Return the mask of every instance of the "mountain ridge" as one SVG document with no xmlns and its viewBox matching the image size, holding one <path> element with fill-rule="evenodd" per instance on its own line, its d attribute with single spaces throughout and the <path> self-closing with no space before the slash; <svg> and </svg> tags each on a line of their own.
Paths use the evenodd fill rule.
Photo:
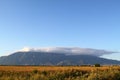
<svg viewBox="0 0 120 80">
<path fill-rule="evenodd" d="M 104 65 L 116 64 L 120 64 L 120 61 L 107 59 L 98 57 L 99 56 L 87 55 L 66 55 L 63 53 L 59 54 L 61 53 L 57 54 L 59 53 L 41 52 L 16 52 L 12 54 L 7 56 L 0 57 L 0 65 L 81 65 L 88 64 L 92 65 L 98 63 Z"/>
</svg>

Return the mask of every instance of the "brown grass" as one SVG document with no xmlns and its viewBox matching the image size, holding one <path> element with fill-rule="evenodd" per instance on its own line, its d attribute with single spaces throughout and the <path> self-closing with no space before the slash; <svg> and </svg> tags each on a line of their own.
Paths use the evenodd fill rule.
<svg viewBox="0 0 120 80">
<path fill-rule="evenodd" d="M 111 67 L 111 66 L 98 67 L 94 67 L 80 66 L 62 66 L 64 67 L 60 66 L 0 66 L 0 80 L 120 80 L 120 67 L 118 66 Z"/>
<path fill-rule="evenodd" d="M 100 67 L 87 67 L 73 66 L 62 66 L 64 67 L 60 66 L 0 66 L 0 71 L 19 71 L 17 72 L 22 71 L 31 71 L 35 70 L 42 71 L 57 71 L 55 70 L 59 71 L 64 70 L 62 71 L 67 70 L 72 70 L 72 69 L 84 71 L 89 71 L 97 69 L 102 70 L 108 70 L 112 68 L 113 69 L 119 69 L 120 71 L 120 67 L 112 67 L 108 66 Z"/>
</svg>

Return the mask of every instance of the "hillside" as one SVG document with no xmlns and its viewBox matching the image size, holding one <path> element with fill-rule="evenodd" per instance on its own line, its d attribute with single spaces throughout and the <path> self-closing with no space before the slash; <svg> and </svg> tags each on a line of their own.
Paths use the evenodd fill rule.
<svg viewBox="0 0 120 80">
<path fill-rule="evenodd" d="M 99 63 L 102 64 L 120 64 L 120 61 L 113 60 L 101 58 L 96 56 L 86 55 L 67 55 L 60 53 L 62 54 L 58 53 L 60 54 L 57 53 L 39 52 L 17 52 L 12 54 L 8 56 L 6 56 L 0 57 L 0 64 L 3 65 L 76 65 L 91 64 Z"/>
</svg>

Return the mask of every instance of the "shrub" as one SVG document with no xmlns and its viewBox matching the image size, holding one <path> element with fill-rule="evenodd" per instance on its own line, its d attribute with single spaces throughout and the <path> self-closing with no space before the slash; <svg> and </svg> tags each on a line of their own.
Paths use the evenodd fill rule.
<svg viewBox="0 0 120 80">
<path fill-rule="evenodd" d="M 95 67 L 100 67 L 100 64 L 94 64 Z"/>
</svg>

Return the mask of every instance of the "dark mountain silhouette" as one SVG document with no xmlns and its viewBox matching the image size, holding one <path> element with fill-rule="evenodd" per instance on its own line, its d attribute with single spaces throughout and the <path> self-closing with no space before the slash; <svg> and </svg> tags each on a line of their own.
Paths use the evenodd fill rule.
<svg viewBox="0 0 120 80">
<path fill-rule="evenodd" d="M 17 52 L 8 56 L 6 56 L 0 57 L 0 64 L 3 65 L 77 65 L 92 64 L 98 63 L 101 64 L 120 64 L 120 61 L 113 60 L 101 58 L 96 56 L 86 55 L 67 55 L 60 53 L 62 54 L 58 53 L 52 53 L 48 52 L 50 53 L 44 52 Z"/>
</svg>

